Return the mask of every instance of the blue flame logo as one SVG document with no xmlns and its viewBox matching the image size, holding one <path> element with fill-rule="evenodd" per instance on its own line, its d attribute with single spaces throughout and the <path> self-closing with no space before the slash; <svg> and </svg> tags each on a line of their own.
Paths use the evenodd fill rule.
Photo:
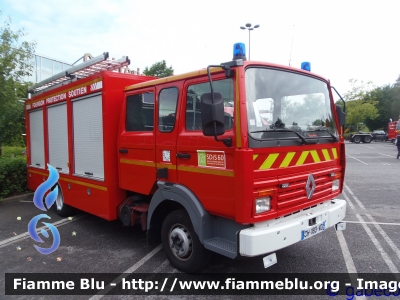
<svg viewBox="0 0 400 300">
<path fill-rule="evenodd" d="M 43 203 L 44 194 L 49 190 L 58 182 L 59 176 L 58 172 L 49 164 L 47 164 L 49 171 L 49 175 L 48 179 L 39 186 L 36 190 L 34 194 L 33 202 L 36 207 L 43 211 L 47 211 L 54 203 L 57 197 L 58 191 L 58 186 L 48 193 L 45 199 L 46 208 Z M 41 222 L 50 229 L 50 231 L 54 237 L 52 246 L 49 248 L 42 248 L 36 245 L 33 246 L 42 254 L 49 254 L 55 251 L 59 247 L 60 243 L 60 235 L 56 227 L 49 223 Z M 51 217 L 46 214 L 39 214 L 31 219 L 28 225 L 28 231 L 32 239 L 39 243 L 43 243 L 43 240 L 39 236 L 36 229 L 37 224 L 41 218 L 51 219 Z M 49 235 L 45 229 L 41 229 L 41 234 L 48 239 Z"/>
</svg>

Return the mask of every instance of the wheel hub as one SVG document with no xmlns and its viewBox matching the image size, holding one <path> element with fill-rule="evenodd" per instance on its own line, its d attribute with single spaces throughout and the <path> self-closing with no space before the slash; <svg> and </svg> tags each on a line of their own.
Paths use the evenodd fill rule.
<svg viewBox="0 0 400 300">
<path fill-rule="evenodd" d="M 171 248 L 171 250 L 177 258 L 182 259 L 186 259 L 191 256 L 192 248 L 192 242 L 191 237 L 188 230 L 183 226 L 181 225 L 176 225 L 170 233 L 169 239 L 169 243 Z"/>
</svg>

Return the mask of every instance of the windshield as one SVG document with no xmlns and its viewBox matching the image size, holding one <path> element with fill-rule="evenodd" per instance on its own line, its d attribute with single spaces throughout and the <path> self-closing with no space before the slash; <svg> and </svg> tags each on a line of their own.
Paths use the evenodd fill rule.
<svg viewBox="0 0 400 300">
<path fill-rule="evenodd" d="M 335 122 L 334 121 L 328 89 L 326 82 L 308 76 L 280 70 L 254 67 L 246 69 L 246 94 L 248 125 L 250 137 L 257 140 L 296 140 L 300 140 L 307 144 L 307 139 L 318 138 L 318 143 L 328 143 L 337 140 L 338 135 Z"/>
</svg>

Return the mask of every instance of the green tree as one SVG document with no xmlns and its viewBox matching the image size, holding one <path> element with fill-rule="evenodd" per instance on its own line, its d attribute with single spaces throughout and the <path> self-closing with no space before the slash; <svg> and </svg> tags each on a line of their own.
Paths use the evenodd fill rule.
<svg viewBox="0 0 400 300">
<path fill-rule="evenodd" d="M 378 109 L 374 106 L 375 103 L 367 102 L 363 102 L 363 100 L 354 100 L 346 103 L 346 108 L 347 112 L 346 121 L 347 124 L 353 124 L 356 128 L 358 124 L 364 122 L 367 118 L 372 120 L 377 118 L 379 116 Z"/>
<path fill-rule="evenodd" d="M 376 106 L 378 103 L 375 99 L 375 95 L 369 92 L 374 88 L 373 82 L 360 82 L 356 79 L 350 79 L 349 81 L 351 84 L 351 90 L 342 95 L 346 102 L 346 122 L 348 125 L 352 124 L 356 128 L 359 123 L 364 123 L 367 119 L 374 120 L 379 117 L 379 112 Z"/>
<path fill-rule="evenodd" d="M 0 156 L 2 155 L 1 144 L 21 144 L 21 136 L 23 132 L 23 105 L 18 100 L 25 97 L 26 85 L 24 78 L 31 74 L 33 67 L 30 62 L 36 46 L 36 42 L 29 42 L 21 40 L 26 36 L 24 29 L 20 29 L 14 32 L 11 28 L 11 18 L 8 17 L 5 21 L 3 27 L 0 28 L 0 119 Z"/>
<path fill-rule="evenodd" d="M 373 99 L 377 105 L 375 105 L 378 110 L 379 116 L 374 119 L 367 118 L 365 121 L 366 124 L 370 130 L 381 129 L 387 130 L 387 126 L 390 118 L 397 120 L 399 116 L 400 108 L 400 99 L 395 92 L 397 88 L 393 86 L 389 85 L 384 86 L 375 88 L 367 94 L 364 98 L 364 100 Z"/>
<path fill-rule="evenodd" d="M 400 87 L 400 75 L 399 75 L 394 85 L 394 87 Z"/>
<path fill-rule="evenodd" d="M 360 82 L 359 83 L 357 79 L 350 79 L 349 81 L 351 85 L 351 90 L 347 92 L 342 97 L 346 100 L 344 101 L 362 100 L 368 93 L 368 92 L 374 88 L 374 84 L 370 81 L 366 83 L 362 81 Z"/>
<path fill-rule="evenodd" d="M 173 66 L 167 67 L 166 62 L 164 59 L 163 61 L 157 62 L 150 67 L 151 68 L 146 67 L 143 72 L 144 75 L 149 76 L 154 76 L 162 78 L 165 77 L 173 75 L 174 71 L 172 67 Z"/>
</svg>

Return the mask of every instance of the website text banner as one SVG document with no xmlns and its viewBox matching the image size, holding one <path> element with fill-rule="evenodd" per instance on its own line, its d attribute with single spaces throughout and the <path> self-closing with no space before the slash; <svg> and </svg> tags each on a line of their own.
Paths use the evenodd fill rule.
<svg viewBox="0 0 400 300">
<path fill-rule="evenodd" d="M 325 295 L 334 296 L 338 295 L 357 296 L 400 296 L 400 274 L 381 274 L 315 273 L 311 274 L 293 273 L 289 274 L 281 273 L 237 273 L 214 273 L 210 274 L 204 273 L 199 274 L 143 273 L 124 274 L 81 273 L 5 273 L 5 295 L 92 295 L 97 294 L 120 295 Z"/>
</svg>

